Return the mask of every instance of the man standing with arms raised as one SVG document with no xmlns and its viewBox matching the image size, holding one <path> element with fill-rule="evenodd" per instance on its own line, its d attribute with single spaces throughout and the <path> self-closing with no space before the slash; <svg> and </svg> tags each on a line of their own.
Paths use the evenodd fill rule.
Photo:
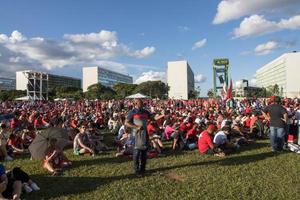
<svg viewBox="0 0 300 200">
<path fill-rule="evenodd" d="M 281 98 L 277 96 L 276 96 L 273 104 L 269 105 L 264 109 L 263 114 L 266 119 L 270 121 L 270 139 L 273 153 L 274 152 L 275 152 L 283 150 L 284 141 L 286 125 L 287 125 L 288 117 L 287 111 L 281 104 Z"/>
<path fill-rule="evenodd" d="M 151 113 L 147 110 L 143 108 L 143 103 L 141 99 L 135 99 L 134 103 L 135 107 L 128 113 L 125 124 L 128 127 L 132 129 L 132 137 L 134 137 L 134 148 L 133 153 L 134 171 L 137 176 L 141 176 L 144 175 L 146 166 L 147 157 L 147 153 L 149 142 L 149 137 L 147 131 L 147 123 L 151 116 Z M 163 115 L 159 115 L 161 116 L 157 116 L 153 119 L 157 120 L 165 116 Z"/>
</svg>

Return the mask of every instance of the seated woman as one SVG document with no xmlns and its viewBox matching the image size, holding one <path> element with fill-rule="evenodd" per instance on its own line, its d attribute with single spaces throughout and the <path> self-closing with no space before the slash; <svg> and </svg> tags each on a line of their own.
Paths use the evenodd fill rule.
<svg viewBox="0 0 300 200">
<path fill-rule="evenodd" d="M 23 141 L 20 135 L 20 132 L 22 131 L 15 131 L 14 133 L 10 134 L 10 135 L 7 141 L 7 148 L 10 150 L 15 154 L 21 154 L 26 152 L 25 147 L 24 149 Z"/>
<path fill-rule="evenodd" d="M 118 152 L 116 153 L 116 157 L 125 156 L 123 155 L 128 156 L 132 155 L 133 151 L 133 137 L 131 137 L 130 130 L 131 129 L 125 126 L 123 134 L 118 136 L 121 136 L 117 143 L 118 143 Z"/>
<path fill-rule="evenodd" d="M 50 145 L 46 151 L 46 155 L 45 155 L 43 167 L 55 175 L 64 168 L 67 167 L 71 166 L 72 164 L 64 154 L 62 150 L 61 149 L 57 147 L 57 139 L 54 139 L 54 138 L 50 140 Z"/>
<path fill-rule="evenodd" d="M 33 182 L 30 178 L 28 174 L 19 168 L 18 167 L 14 168 L 10 171 L 6 171 L 4 166 L 0 163 L 0 176 L 1 192 L 3 197 L 15 200 L 19 200 L 22 192 L 22 188 L 24 188 L 26 192 L 31 193 L 29 192 L 41 190 L 40 189 L 35 182 Z"/>
<path fill-rule="evenodd" d="M 23 130 L 22 136 L 21 137 L 23 141 L 23 145 L 25 149 L 29 149 L 28 148 L 36 136 L 36 134 L 34 130 L 35 129 L 28 129 L 30 128 Z"/>
<path fill-rule="evenodd" d="M 147 130 L 151 144 L 155 150 L 156 150 L 159 155 L 163 155 L 162 152 L 164 147 L 162 142 L 160 134 L 158 134 L 159 130 L 159 128 L 155 120 L 153 119 L 152 118 L 147 126 Z"/>
<path fill-rule="evenodd" d="M 94 150 L 89 147 L 93 145 L 87 141 L 89 141 L 86 132 L 86 126 L 83 124 L 81 124 L 79 128 L 79 132 L 75 137 L 73 142 L 73 146 L 74 154 L 77 155 L 89 154 L 93 156 L 94 156 Z"/>
</svg>

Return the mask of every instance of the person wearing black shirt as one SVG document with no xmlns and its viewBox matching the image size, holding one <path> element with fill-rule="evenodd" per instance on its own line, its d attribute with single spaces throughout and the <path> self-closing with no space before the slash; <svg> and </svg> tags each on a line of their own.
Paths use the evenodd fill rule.
<svg viewBox="0 0 300 200">
<path fill-rule="evenodd" d="M 277 152 L 275 151 L 280 151 L 283 149 L 285 133 L 285 129 L 287 124 L 288 116 L 287 111 L 284 107 L 280 105 L 281 103 L 281 98 L 279 97 L 275 97 L 274 103 L 268 106 L 264 109 L 263 114 L 266 119 L 270 121 L 270 140 L 272 148 L 272 151 Z"/>
</svg>

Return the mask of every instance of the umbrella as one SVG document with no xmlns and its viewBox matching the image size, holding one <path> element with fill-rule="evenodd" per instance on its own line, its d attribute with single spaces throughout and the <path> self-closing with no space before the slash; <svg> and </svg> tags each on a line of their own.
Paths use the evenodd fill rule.
<svg viewBox="0 0 300 200">
<path fill-rule="evenodd" d="M 66 130 L 61 128 L 56 128 L 52 127 L 54 128 L 49 128 L 42 131 L 38 132 L 36 137 L 33 141 L 29 147 L 29 150 L 33 159 L 43 159 L 45 155 L 46 151 L 49 146 L 51 138 L 52 139 L 57 139 L 57 146 L 62 150 L 68 143 L 68 135 Z"/>
</svg>

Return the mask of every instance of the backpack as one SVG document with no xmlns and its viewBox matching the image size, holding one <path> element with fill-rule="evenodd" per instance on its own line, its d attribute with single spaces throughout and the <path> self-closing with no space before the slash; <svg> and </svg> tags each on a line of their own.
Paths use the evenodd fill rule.
<svg viewBox="0 0 300 200">
<path fill-rule="evenodd" d="M 140 150 L 146 150 L 148 145 L 147 144 L 147 134 L 146 130 L 139 130 L 135 132 L 135 139 L 134 148 Z"/>
</svg>

